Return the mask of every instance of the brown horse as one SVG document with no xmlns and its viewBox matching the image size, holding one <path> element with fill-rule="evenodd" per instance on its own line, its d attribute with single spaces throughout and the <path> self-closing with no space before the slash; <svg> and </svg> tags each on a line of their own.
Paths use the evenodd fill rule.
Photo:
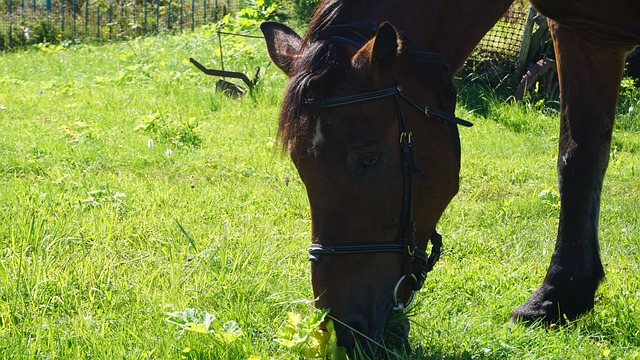
<svg viewBox="0 0 640 360">
<path fill-rule="evenodd" d="M 303 39 L 284 24 L 263 23 L 270 59 L 290 77 L 280 115 L 279 134 L 307 188 L 312 217 L 311 274 L 316 306 L 330 309 L 341 344 L 351 348 L 364 338 L 379 340 L 391 309 L 406 307 L 438 257 L 440 244 L 435 227 L 446 206 L 458 190 L 460 159 L 457 125 L 470 125 L 454 117 L 455 95 L 451 80 L 481 38 L 510 6 L 510 0 L 411 0 L 399 1 L 367 0 L 326 0 L 320 4 Z M 601 188 L 608 160 L 615 108 L 625 53 L 640 42 L 640 7 L 635 0 L 534 0 L 533 5 L 548 18 L 555 45 L 561 92 L 561 131 L 558 160 L 561 212 L 556 248 L 543 284 L 526 302 L 511 313 L 512 319 L 554 321 L 575 318 L 593 308 L 595 291 L 604 274 L 599 254 L 598 225 Z M 429 238 L 434 244 L 427 256 Z"/>
</svg>

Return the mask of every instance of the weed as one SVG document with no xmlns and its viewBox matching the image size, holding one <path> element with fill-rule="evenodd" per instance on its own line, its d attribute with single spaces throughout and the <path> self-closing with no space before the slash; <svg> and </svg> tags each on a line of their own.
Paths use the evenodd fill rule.
<svg viewBox="0 0 640 360">
<path fill-rule="evenodd" d="M 154 113 L 144 117 L 142 123 L 135 127 L 135 131 L 142 131 L 156 137 L 156 141 L 162 142 L 175 147 L 191 147 L 195 148 L 200 147 L 202 143 L 202 139 L 198 132 L 198 123 L 194 116 L 185 120 L 177 120 L 170 114 L 164 116 L 158 113 Z"/>
</svg>

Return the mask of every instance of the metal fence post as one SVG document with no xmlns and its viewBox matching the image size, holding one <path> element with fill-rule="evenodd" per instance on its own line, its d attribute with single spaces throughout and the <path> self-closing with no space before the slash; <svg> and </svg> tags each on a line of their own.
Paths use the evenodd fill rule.
<svg viewBox="0 0 640 360">
<path fill-rule="evenodd" d="M 147 33 L 147 0 L 143 0 L 143 31 L 146 35 Z"/>
<path fill-rule="evenodd" d="M 86 0 L 85 9 L 85 36 L 89 34 L 89 25 L 88 27 L 89 19 L 89 0 Z"/>
<path fill-rule="evenodd" d="M 195 27 L 195 0 L 192 0 L 191 3 L 191 31 L 194 31 Z"/>
<path fill-rule="evenodd" d="M 12 0 L 9 0 L 8 3 L 8 8 L 10 20 L 9 23 L 9 27 L 8 40 L 9 48 L 13 47 L 12 46 L 13 32 L 13 17 L 12 15 L 13 11 L 12 4 Z"/>
<path fill-rule="evenodd" d="M 171 0 L 168 0 L 167 3 L 167 30 L 171 30 Z"/>
<path fill-rule="evenodd" d="M 120 34 L 124 34 L 126 30 L 125 25 L 125 20 L 124 22 L 125 16 L 125 0 L 122 0 L 121 4 L 117 3 L 116 2 L 117 6 L 120 6 L 120 18 L 118 22 L 119 22 L 120 28 Z"/>
<path fill-rule="evenodd" d="M 77 20 L 76 22 L 77 16 L 77 0 L 72 0 L 73 12 L 73 36 L 76 37 L 77 35 Z"/>
<path fill-rule="evenodd" d="M 158 31 L 160 27 L 159 12 L 159 0 L 155 0 L 156 6 L 156 25 L 155 23 L 156 28 L 154 32 Z"/>
<path fill-rule="evenodd" d="M 183 29 L 183 4 L 184 6 L 183 0 L 180 0 L 179 18 L 179 29 L 181 33 Z"/>
<path fill-rule="evenodd" d="M 113 26 L 112 22 L 113 18 L 113 4 L 110 4 L 108 10 L 108 21 L 109 33 L 109 37 L 112 38 L 113 36 Z"/>
<path fill-rule="evenodd" d="M 61 13 L 61 33 L 64 33 L 65 29 L 65 0 L 61 0 L 61 5 L 60 9 Z"/>
</svg>

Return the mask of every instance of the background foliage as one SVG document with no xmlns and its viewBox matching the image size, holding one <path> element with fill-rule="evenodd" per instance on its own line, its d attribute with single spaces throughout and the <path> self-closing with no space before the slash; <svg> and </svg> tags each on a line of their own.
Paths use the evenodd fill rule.
<svg viewBox="0 0 640 360">
<path fill-rule="evenodd" d="M 201 26 L 215 24 L 226 15 L 236 18 L 236 22 L 240 22 L 244 19 L 272 20 L 276 19 L 305 23 L 310 17 L 319 0 L 139 0 L 130 2 L 114 1 L 102 1 L 66 0 L 58 1 L 30 0 L 26 1 L 4 0 L 0 3 L 0 50 L 9 50 L 42 43 L 75 43 L 100 40 L 119 40 L 164 32 L 173 32 L 192 31 Z"/>
</svg>

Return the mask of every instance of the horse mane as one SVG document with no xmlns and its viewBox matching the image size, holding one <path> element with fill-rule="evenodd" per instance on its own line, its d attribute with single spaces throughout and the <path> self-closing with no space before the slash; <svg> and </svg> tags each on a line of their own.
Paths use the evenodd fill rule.
<svg viewBox="0 0 640 360">
<path fill-rule="evenodd" d="M 349 22 L 349 18 L 357 6 L 361 4 L 362 0 L 326 0 L 319 5 L 311 19 L 304 37 L 304 42 L 295 65 L 297 70 L 287 86 L 281 109 L 278 130 L 278 136 L 284 153 L 289 147 L 301 145 L 305 142 L 309 142 L 313 135 L 310 130 L 315 128 L 316 117 L 312 116 L 306 112 L 305 100 L 311 98 L 321 98 L 326 97 L 327 87 L 337 82 L 337 76 L 347 64 L 340 64 L 337 60 L 346 57 L 342 46 L 338 46 L 326 41 L 313 41 L 317 32 L 331 25 Z"/>
<path fill-rule="evenodd" d="M 355 7 L 362 2 L 358 0 L 326 0 L 319 4 L 312 17 L 309 23 L 305 37 L 305 42 L 309 43 L 316 32 L 325 28 L 330 25 L 343 23 L 349 20 L 345 19 L 352 14 Z"/>
</svg>

